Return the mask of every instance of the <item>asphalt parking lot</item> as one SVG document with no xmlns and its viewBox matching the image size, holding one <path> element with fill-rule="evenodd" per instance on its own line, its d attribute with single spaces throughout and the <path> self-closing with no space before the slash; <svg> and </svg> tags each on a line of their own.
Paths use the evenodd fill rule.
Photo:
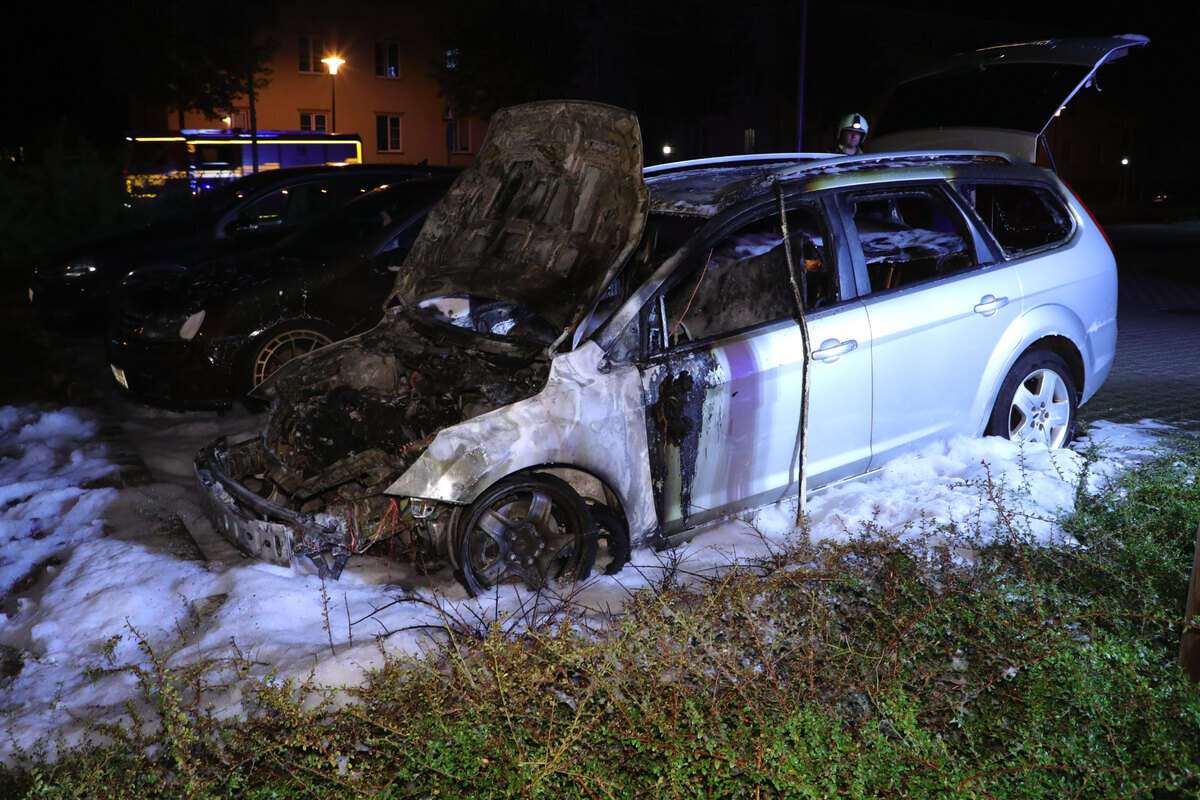
<svg viewBox="0 0 1200 800">
<path fill-rule="evenodd" d="M 1108 226 L 1117 253 L 1119 277 L 1118 340 L 1113 369 L 1107 381 L 1079 414 L 1083 422 L 1105 419 L 1116 422 L 1131 422 L 1149 417 L 1193 430 L 1200 430 L 1200 268 L 1200 224 Z"/>
</svg>

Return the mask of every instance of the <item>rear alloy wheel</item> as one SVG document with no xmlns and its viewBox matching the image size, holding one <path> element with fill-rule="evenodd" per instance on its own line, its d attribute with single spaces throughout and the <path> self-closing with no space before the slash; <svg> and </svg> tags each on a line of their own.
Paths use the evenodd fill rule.
<svg viewBox="0 0 1200 800">
<path fill-rule="evenodd" d="M 1069 369 L 1061 357 L 1052 352 L 1037 350 L 1025 354 L 1016 362 L 1003 383 L 988 428 L 988 434 L 1004 436 L 1009 439 L 1040 443 L 1052 449 L 1063 447 L 1070 442 L 1074 431 L 1078 393 Z"/>
<path fill-rule="evenodd" d="M 305 319 L 286 322 L 271 329 L 264 334 L 253 344 L 247 364 L 246 391 L 254 389 L 281 366 L 294 358 L 329 344 L 343 336 L 336 329 L 320 320 Z"/>
<path fill-rule="evenodd" d="M 579 580 L 589 576 L 596 553 L 596 532 L 583 499 L 564 481 L 548 474 L 522 474 L 503 479 L 484 492 L 467 510 L 455 538 L 455 555 L 460 568 L 459 578 L 473 596 L 499 584 L 519 580 L 532 590 L 539 590 L 554 580 Z"/>
</svg>

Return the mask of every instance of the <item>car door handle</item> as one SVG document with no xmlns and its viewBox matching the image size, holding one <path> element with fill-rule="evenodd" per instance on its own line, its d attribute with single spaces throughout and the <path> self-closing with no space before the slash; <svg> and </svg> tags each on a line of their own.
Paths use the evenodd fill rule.
<svg viewBox="0 0 1200 800">
<path fill-rule="evenodd" d="M 986 316 L 992 316 L 1009 302 L 1007 297 L 996 297 L 990 294 L 985 294 L 973 308 L 974 312 Z"/>
<path fill-rule="evenodd" d="M 834 338 L 823 340 L 819 349 L 813 352 L 813 358 L 826 363 L 831 363 L 836 361 L 842 356 L 857 349 L 857 340 L 851 340 L 841 341 Z"/>
</svg>

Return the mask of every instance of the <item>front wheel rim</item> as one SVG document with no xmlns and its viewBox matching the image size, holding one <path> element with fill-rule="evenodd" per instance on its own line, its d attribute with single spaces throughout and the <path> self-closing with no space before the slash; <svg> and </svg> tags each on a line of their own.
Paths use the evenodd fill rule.
<svg viewBox="0 0 1200 800">
<path fill-rule="evenodd" d="M 294 358 L 329 344 L 334 340 L 324 333 L 311 329 L 294 329 L 275 335 L 259 348 L 253 365 L 252 386 L 256 387 L 281 366 Z"/>
<path fill-rule="evenodd" d="M 595 556 L 595 531 L 587 529 L 587 511 L 583 503 L 572 496 L 570 488 L 534 478 L 507 486 L 481 502 L 468 517 L 458 543 L 458 556 L 465 585 L 475 595 L 500 584 L 517 581 L 534 590 L 543 589 L 549 582 L 570 577 L 581 579 L 588 574 Z"/>
<path fill-rule="evenodd" d="M 1008 434 L 1010 439 L 1040 443 L 1052 449 L 1059 448 L 1066 443 L 1071 421 L 1071 396 L 1069 387 L 1061 375 L 1050 369 L 1038 369 L 1026 376 L 1018 385 L 1012 400 L 1008 417 Z"/>
</svg>

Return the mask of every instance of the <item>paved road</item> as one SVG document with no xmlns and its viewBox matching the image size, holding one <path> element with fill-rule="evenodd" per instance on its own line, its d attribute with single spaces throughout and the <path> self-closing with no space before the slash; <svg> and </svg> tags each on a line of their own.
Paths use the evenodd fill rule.
<svg viewBox="0 0 1200 800">
<path fill-rule="evenodd" d="M 1113 369 L 1107 381 L 1079 414 L 1082 422 L 1104 419 L 1119 422 L 1130 422 L 1148 418 L 1175 423 L 1193 430 L 1200 430 L 1200 224 L 1107 226 L 1116 249 L 1119 268 L 1118 341 Z"/>
</svg>

